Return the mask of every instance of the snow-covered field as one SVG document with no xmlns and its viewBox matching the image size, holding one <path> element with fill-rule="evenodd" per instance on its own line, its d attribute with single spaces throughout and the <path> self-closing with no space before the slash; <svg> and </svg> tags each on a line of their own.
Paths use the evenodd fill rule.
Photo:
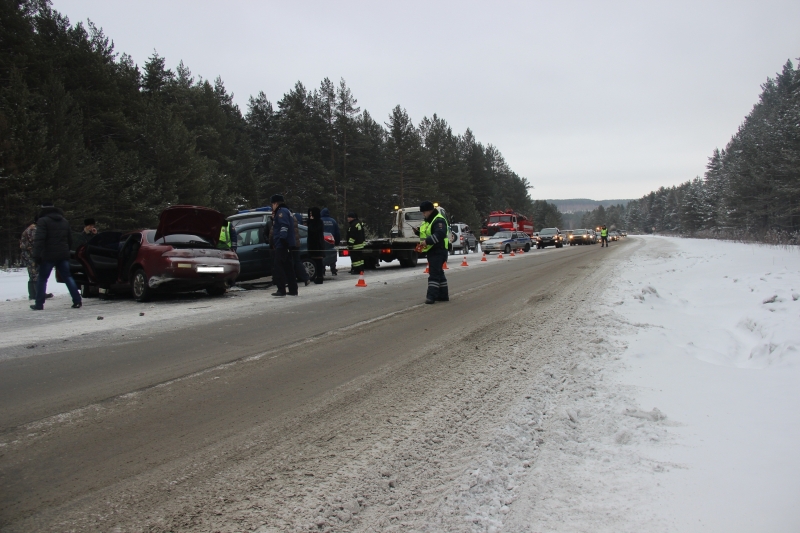
<svg viewBox="0 0 800 533">
<path fill-rule="evenodd" d="M 0 271 L 0 301 L 6 301 L 18 299 L 28 299 L 27 283 L 29 278 L 26 269 L 12 269 L 7 271 Z M 47 291 L 55 295 L 60 295 L 69 294 L 66 285 L 61 283 L 57 283 L 55 269 L 48 280 Z"/>
<path fill-rule="evenodd" d="M 567 398 L 558 408 L 547 428 L 551 440 L 543 446 L 502 527 L 502 531 L 629 531 L 800 532 L 800 276 L 800 250 L 714 241 L 655 237 L 645 237 L 647 244 L 622 263 L 598 307 L 597 321 L 603 324 L 604 335 L 590 341 L 589 356 L 565 383 Z M 532 412 L 522 404 L 515 410 L 518 420 Z"/>
</svg>

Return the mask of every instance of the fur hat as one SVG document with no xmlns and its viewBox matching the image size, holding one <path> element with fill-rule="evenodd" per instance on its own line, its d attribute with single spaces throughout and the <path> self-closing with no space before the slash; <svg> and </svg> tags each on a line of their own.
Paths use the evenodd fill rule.
<svg viewBox="0 0 800 533">
<path fill-rule="evenodd" d="M 421 212 L 432 211 L 434 210 L 434 206 L 432 202 L 428 201 L 424 201 L 420 204 L 419 208 Z"/>
<path fill-rule="evenodd" d="M 280 194 L 276 194 L 271 197 L 271 203 L 284 203 L 285 201 L 284 196 Z"/>
<path fill-rule="evenodd" d="M 348 213 L 347 214 L 347 218 L 351 218 L 356 219 L 358 218 L 358 214 L 357 216 L 356 212 L 350 212 Z"/>
<path fill-rule="evenodd" d="M 84 226 L 95 225 L 96 225 L 96 220 L 93 218 L 88 218 L 84 220 Z"/>
</svg>

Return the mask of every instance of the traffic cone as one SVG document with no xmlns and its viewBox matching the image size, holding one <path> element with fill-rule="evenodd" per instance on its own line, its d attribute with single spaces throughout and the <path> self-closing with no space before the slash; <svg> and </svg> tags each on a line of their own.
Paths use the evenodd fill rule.
<svg viewBox="0 0 800 533">
<path fill-rule="evenodd" d="M 498 256 L 498 259 L 503 259 L 503 255 L 501 251 Z"/>
<path fill-rule="evenodd" d="M 367 285 L 364 278 L 364 273 L 362 270 L 360 273 L 359 279 L 356 285 L 356 287 L 367 287 Z"/>
<path fill-rule="evenodd" d="M 449 270 L 449 267 L 447 266 L 447 262 L 444 262 L 443 266 L 443 270 Z"/>
<path fill-rule="evenodd" d="M 430 273 L 429 272 L 429 264 L 430 263 L 426 264 L 426 268 L 424 272 L 426 274 Z"/>
<path fill-rule="evenodd" d="M 512 250 L 510 254 L 510 257 L 514 257 L 516 256 L 514 251 Z"/>
<path fill-rule="evenodd" d="M 486 262 L 487 260 L 486 253 L 484 252 L 481 260 L 482 262 Z"/>
<path fill-rule="evenodd" d="M 466 267 L 469 266 L 467 262 L 467 260 L 465 256 L 464 257 L 461 264 L 462 267 Z"/>
</svg>

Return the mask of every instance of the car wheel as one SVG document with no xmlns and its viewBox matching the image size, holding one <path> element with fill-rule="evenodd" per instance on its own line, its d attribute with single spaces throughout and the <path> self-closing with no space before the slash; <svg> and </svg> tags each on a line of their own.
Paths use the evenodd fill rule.
<svg viewBox="0 0 800 533">
<path fill-rule="evenodd" d="M 224 283 L 206 288 L 207 295 L 215 297 L 217 296 L 221 296 L 226 293 L 227 289 L 226 285 Z"/>
<path fill-rule="evenodd" d="M 530 252 L 531 248 L 531 245 L 528 243 L 527 242 L 524 248 L 525 253 Z"/>
<path fill-rule="evenodd" d="M 309 260 L 303 260 L 302 264 L 308 273 L 309 279 L 315 279 L 316 275 L 316 269 L 314 263 Z"/>
<path fill-rule="evenodd" d="M 152 290 L 149 286 L 146 274 L 142 268 L 138 268 L 133 274 L 131 284 L 132 295 L 134 299 L 140 302 L 147 302 L 152 296 Z"/>
<path fill-rule="evenodd" d="M 504 252 L 504 253 L 509 254 L 510 254 L 511 250 L 511 246 L 507 244 L 505 247 Z"/>
</svg>

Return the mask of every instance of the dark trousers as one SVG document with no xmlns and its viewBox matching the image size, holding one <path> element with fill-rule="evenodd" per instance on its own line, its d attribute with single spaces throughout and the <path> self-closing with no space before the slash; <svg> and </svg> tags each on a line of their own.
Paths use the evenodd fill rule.
<svg viewBox="0 0 800 533">
<path fill-rule="evenodd" d="M 289 294 L 297 295 L 298 291 L 298 287 L 293 266 L 292 257 L 290 251 L 285 248 L 276 248 L 273 254 L 273 281 L 278 293 L 286 294 L 286 288 L 288 283 Z"/>
<path fill-rule="evenodd" d="M 323 263 L 323 258 L 311 258 L 312 263 L 313 262 L 315 269 L 314 284 L 322 284 L 324 279 L 324 271 L 325 267 Z"/>
<path fill-rule="evenodd" d="M 427 294 L 426 298 L 432 300 L 445 301 L 449 300 L 448 284 L 443 270 L 443 266 L 449 256 L 447 250 L 442 249 L 438 250 L 432 250 L 428 252 L 427 257 L 429 265 L 429 273 Z"/>
<path fill-rule="evenodd" d="M 351 247 L 349 253 L 351 260 L 351 272 L 360 272 L 364 270 L 364 266 L 363 253 L 360 249 L 358 250 L 353 250 Z"/>
<path fill-rule="evenodd" d="M 601 247 L 608 247 L 608 238 L 606 237 L 601 237 Z"/>
<path fill-rule="evenodd" d="M 42 309 L 47 294 L 46 289 L 48 279 L 54 267 L 55 267 L 67 286 L 74 304 L 78 304 L 82 302 L 81 296 L 77 285 L 71 275 L 68 259 L 53 261 L 43 261 L 39 266 L 38 276 L 36 288 L 36 294 L 35 305 Z"/>
<path fill-rule="evenodd" d="M 304 283 L 309 280 L 309 276 L 301 259 L 299 249 L 293 248 L 291 252 L 292 263 L 295 277 L 296 277 L 296 281 L 300 281 Z"/>
</svg>

